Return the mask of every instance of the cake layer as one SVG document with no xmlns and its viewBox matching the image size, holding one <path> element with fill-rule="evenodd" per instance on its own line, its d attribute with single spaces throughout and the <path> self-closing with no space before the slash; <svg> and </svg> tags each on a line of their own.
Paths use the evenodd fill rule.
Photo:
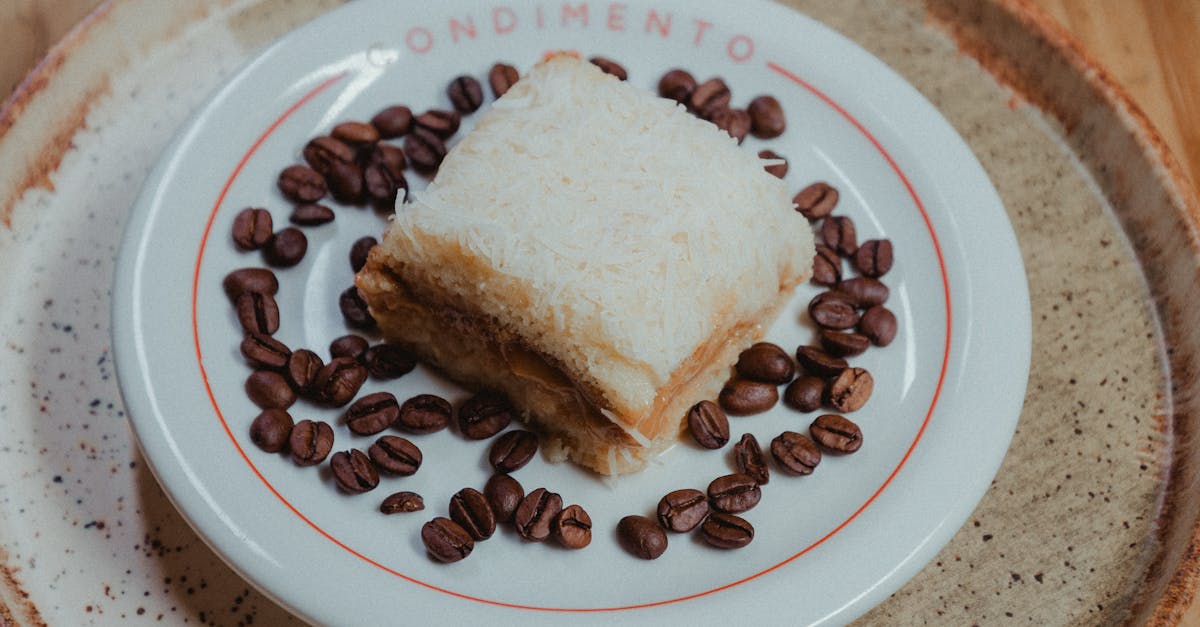
<svg viewBox="0 0 1200 627">
<path fill-rule="evenodd" d="M 451 150 L 429 188 L 398 209 L 386 238 L 410 285 L 429 284 L 457 299 L 457 308 L 503 319 L 503 324 L 541 352 L 557 356 L 568 376 L 605 392 L 610 410 L 627 416 L 645 413 L 674 370 L 715 331 L 749 318 L 803 279 L 810 267 L 813 248 L 808 221 L 791 209 L 791 196 L 782 181 L 764 172 L 761 161 L 712 124 L 692 116 L 679 105 L 615 79 L 586 62 L 561 54 L 537 66 L 486 113 L 473 131 Z"/>
<path fill-rule="evenodd" d="M 581 60 L 560 54 L 538 65 L 499 99 L 447 156 L 428 188 L 400 207 L 357 282 L 386 336 L 408 344 L 456 379 L 508 391 L 518 405 L 563 441 L 573 459 L 606 473 L 640 466 L 648 455 L 674 441 L 688 405 L 715 395 L 740 349 L 755 341 L 809 272 L 813 253 L 811 227 L 792 207 L 791 196 L 782 181 L 764 171 L 762 161 L 708 121 L 698 119 L 676 104 L 620 81 Z M 545 380 L 522 375 L 530 362 L 555 375 Z M 612 468 L 613 450 L 622 461 Z"/>
</svg>

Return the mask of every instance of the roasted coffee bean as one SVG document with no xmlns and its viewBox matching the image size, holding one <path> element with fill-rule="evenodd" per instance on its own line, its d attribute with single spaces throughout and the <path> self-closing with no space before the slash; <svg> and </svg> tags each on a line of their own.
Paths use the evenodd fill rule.
<svg viewBox="0 0 1200 627">
<path fill-rule="evenodd" d="M 438 396 L 430 394 L 421 394 L 408 399 L 401 406 L 397 424 L 401 428 L 412 433 L 421 434 L 436 432 L 446 427 L 449 423 L 452 413 L 452 406 L 448 401 Z"/>
<path fill-rule="evenodd" d="M 277 372 L 266 370 L 254 370 L 245 381 L 244 390 L 251 401 L 261 408 L 266 409 L 276 408 L 285 409 L 291 406 L 296 400 L 296 394 L 283 376 Z"/>
<path fill-rule="evenodd" d="M 368 157 L 363 176 L 367 194 L 374 207 L 379 210 L 394 210 L 397 199 L 401 197 L 401 191 L 407 193 L 408 183 L 404 173 L 406 158 L 402 149 L 393 145 L 380 143 L 376 145 Z"/>
<path fill-rule="evenodd" d="M 456 133 L 461 123 L 461 116 L 458 112 L 438 109 L 431 109 L 415 117 L 414 124 L 419 128 L 427 130 L 443 140 L 448 139 Z"/>
<path fill-rule="evenodd" d="M 812 283 L 831 287 L 838 284 L 842 278 L 842 263 L 841 258 L 836 251 L 822 244 L 816 244 L 813 265 Z"/>
<path fill-rule="evenodd" d="M 444 563 L 451 563 L 459 561 L 469 556 L 474 547 L 474 541 L 470 534 L 458 524 L 448 518 L 442 517 L 437 517 L 421 526 L 421 538 L 429 556 L 436 561 Z"/>
<path fill-rule="evenodd" d="M 362 170 L 363 190 L 366 197 L 374 207 L 380 210 L 386 210 L 394 207 L 401 189 L 407 190 L 407 180 L 401 175 L 397 178 L 383 166 L 379 164 L 367 164 Z"/>
<path fill-rule="evenodd" d="M 825 245 L 835 250 L 840 254 L 846 257 L 853 257 L 858 248 L 856 229 L 853 220 L 846 216 L 828 216 L 822 223 L 820 230 L 821 238 Z"/>
<path fill-rule="evenodd" d="M 889 296 L 889 288 L 879 280 L 868 277 L 856 277 L 845 280 L 838 284 L 837 290 L 846 296 L 856 306 L 861 309 L 867 309 L 874 306 L 884 304 Z"/>
<path fill-rule="evenodd" d="M 537 488 L 524 497 L 513 515 L 513 523 L 519 535 L 526 540 L 540 542 L 550 537 L 552 522 L 562 509 L 562 501 L 561 496 L 544 488 Z"/>
<path fill-rule="evenodd" d="M 343 420 L 352 433 L 359 435 L 374 435 L 391 426 L 397 419 L 400 412 L 399 405 L 395 397 L 390 392 L 377 392 L 361 397 L 349 406 L 343 415 Z"/>
<path fill-rule="evenodd" d="M 368 341 L 359 335 L 351 334 L 340 337 L 332 341 L 329 348 L 331 358 L 348 357 L 357 361 L 362 362 L 369 345 Z"/>
<path fill-rule="evenodd" d="M 573 504 L 564 508 L 552 521 L 552 535 L 557 542 L 565 548 L 575 550 L 584 548 L 589 545 L 592 537 L 592 522 L 590 517 L 580 505 Z"/>
<path fill-rule="evenodd" d="M 787 383 L 792 379 L 795 373 L 795 365 L 787 352 L 776 344 L 765 342 L 758 342 L 740 353 L 735 368 L 739 376 L 750 380 L 779 385 Z"/>
<path fill-rule="evenodd" d="M 259 333 L 247 333 L 240 344 L 241 353 L 251 367 L 278 370 L 284 368 L 291 355 L 290 349 L 281 342 L 268 335 Z"/>
<path fill-rule="evenodd" d="M 410 372 L 415 368 L 416 358 L 399 346 L 387 344 L 380 344 L 368 348 L 363 359 L 371 377 L 382 380 L 388 380 L 398 378 Z"/>
<path fill-rule="evenodd" d="M 724 446 L 730 438 L 729 425 L 726 414 L 717 404 L 707 400 L 702 400 L 691 407 L 687 413 L 687 423 L 693 438 L 701 447 L 712 450 L 718 449 Z"/>
<path fill-rule="evenodd" d="M 383 165 L 376 163 L 370 163 L 363 170 L 363 182 L 365 194 L 373 207 L 380 211 L 389 211 L 394 209 L 397 199 L 401 197 L 401 191 L 407 193 L 408 185 L 406 178 L 401 174 L 393 174 Z"/>
<path fill-rule="evenodd" d="M 235 309 L 238 321 L 245 332 L 271 335 L 278 330 L 280 322 L 278 305 L 273 297 L 269 294 L 254 292 L 245 292 L 235 301 Z"/>
<path fill-rule="evenodd" d="M 783 397 L 785 404 L 801 412 L 812 412 L 819 408 L 823 401 L 826 384 L 825 380 L 817 376 L 807 375 L 802 375 L 792 382 L 785 390 Z"/>
<path fill-rule="evenodd" d="M 781 179 L 785 178 L 789 168 L 786 158 L 779 154 L 771 150 L 760 150 L 758 156 L 761 160 L 779 161 L 783 162 L 770 165 L 765 165 L 764 168 L 767 172 Z"/>
<path fill-rule="evenodd" d="M 419 448 L 410 441 L 403 437 L 391 435 L 383 435 L 368 448 L 368 455 L 373 463 L 381 470 L 390 474 L 402 476 L 410 476 L 418 471 L 423 460 L 423 456 Z"/>
<path fill-rule="evenodd" d="M 718 401 L 721 407 L 730 414 L 739 415 L 749 415 L 765 412 L 775 405 L 778 400 L 778 391 L 775 385 L 739 378 L 734 378 L 727 382 L 718 395 Z"/>
<path fill-rule="evenodd" d="M 661 97 L 670 99 L 680 103 L 687 104 L 697 85 L 695 78 L 687 71 L 677 68 L 669 71 L 662 76 L 658 84 L 658 93 Z"/>
<path fill-rule="evenodd" d="M 505 433 L 495 440 L 489 452 L 488 461 L 496 471 L 502 473 L 511 473 L 526 465 L 532 459 L 537 452 L 539 443 L 537 434 L 524 430 L 513 430 Z"/>
<path fill-rule="evenodd" d="M 858 250 L 858 234 L 854 226 L 854 221 L 843 215 L 829 215 L 821 224 L 821 239 L 825 245 L 836 251 L 842 256 L 853 257 Z"/>
<path fill-rule="evenodd" d="M 409 163 L 418 171 L 428 175 L 437 170 L 447 153 L 447 149 L 442 139 L 435 134 L 423 128 L 417 128 L 405 137 L 403 150 Z"/>
<path fill-rule="evenodd" d="M 790 431 L 784 431 L 772 441 L 770 448 L 772 457 L 784 468 L 796 474 L 807 475 L 812 473 L 821 460 L 821 452 L 814 442 L 804 435 Z"/>
<path fill-rule="evenodd" d="M 366 148 L 380 141 L 381 136 L 378 130 L 370 124 L 356 121 L 348 121 L 337 124 L 331 131 L 330 136 L 356 149 Z"/>
<path fill-rule="evenodd" d="M 324 205 L 309 203 L 295 206 L 289 217 L 289 221 L 300 226 L 317 226 L 331 222 L 335 219 L 335 215 L 332 209 Z"/>
<path fill-rule="evenodd" d="M 369 164 L 378 165 L 395 178 L 402 179 L 407 160 L 402 149 L 396 146 L 385 143 L 380 143 L 373 147 L 365 161 Z"/>
<path fill-rule="evenodd" d="M 347 451 L 339 451 L 331 456 L 329 464 L 333 477 L 338 488 L 347 493 L 356 494 L 373 490 L 379 484 L 379 474 L 367 455 L 357 449 L 351 449 Z"/>
<path fill-rule="evenodd" d="M 375 237 L 369 236 L 365 236 L 355 241 L 350 249 L 349 258 L 351 268 L 353 272 L 357 273 L 366 265 L 370 251 L 378 245 L 378 241 Z"/>
<path fill-rule="evenodd" d="M 469 487 L 461 490 L 453 495 L 450 500 L 448 509 L 449 517 L 469 533 L 474 540 L 479 541 L 485 540 L 494 534 L 496 527 L 496 518 L 485 496 L 477 490 Z"/>
<path fill-rule="evenodd" d="M 893 247 L 890 239 L 872 239 L 862 243 L 857 250 L 854 256 L 855 267 L 865 276 L 875 278 L 881 277 L 889 271 L 893 264 Z"/>
<path fill-rule="evenodd" d="M 275 275 L 271 270 L 264 268 L 242 268 L 230 272 L 223 280 L 223 287 L 224 291 L 231 302 L 236 302 L 241 295 L 248 292 L 254 292 L 274 296 L 278 291 L 279 284 Z"/>
<path fill-rule="evenodd" d="M 897 332 L 897 321 L 895 315 L 888 309 L 880 305 L 876 305 L 869 308 L 863 315 L 859 325 L 859 332 L 868 337 L 871 342 L 877 346 L 886 346 L 892 342 Z"/>
<path fill-rule="evenodd" d="M 328 178 L 335 164 L 346 164 L 353 163 L 356 158 L 356 151 L 348 144 L 336 138 L 329 136 L 320 136 L 310 140 L 303 149 L 302 155 L 307 164 L 316 172 Z"/>
<path fill-rule="evenodd" d="M 825 414 L 818 417 L 810 426 L 810 432 L 814 440 L 826 448 L 839 453 L 851 453 L 857 451 L 862 445 L 862 434 L 858 425 L 842 416 L 834 414 Z"/>
<path fill-rule="evenodd" d="M 770 474 L 766 459 L 757 440 L 753 434 L 746 432 L 733 448 L 733 458 L 736 469 L 741 473 L 751 477 L 759 486 L 768 484 Z"/>
<path fill-rule="evenodd" d="M 366 191 L 362 167 L 353 161 L 349 163 L 335 162 L 330 165 L 329 171 L 325 174 L 328 190 L 335 200 L 348 204 L 360 204 L 366 199 Z"/>
<path fill-rule="evenodd" d="M 749 475 L 742 473 L 736 473 L 715 478 L 708 486 L 707 493 L 712 507 L 717 510 L 729 513 L 738 513 L 747 511 L 757 505 L 761 498 L 761 491 L 757 482 Z"/>
<path fill-rule="evenodd" d="M 796 352 L 797 362 L 805 372 L 818 377 L 828 378 L 835 377 L 849 366 L 843 358 L 832 356 L 817 348 L 803 345 L 798 347 Z"/>
<path fill-rule="evenodd" d="M 831 406 L 838 411 L 848 413 L 862 408 L 870 397 L 873 390 L 873 376 L 866 370 L 859 367 L 851 367 L 842 371 L 830 384 L 828 390 L 828 399 Z"/>
<path fill-rule="evenodd" d="M 717 113 L 728 108 L 732 95 L 728 87 L 721 78 L 712 78 L 696 86 L 688 101 L 688 108 L 701 118 L 709 119 Z"/>
<path fill-rule="evenodd" d="M 260 249 L 270 238 L 273 231 L 273 221 L 269 211 L 262 208 L 245 208 L 236 215 L 232 227 L 232 238 L 235 245 L 239 250 L 250 251 Z"/>
<path fill-rule="evenodd" d="M 716 126 L 727 133 L 741 144 L 750 131 L 751 123 L 750 115 L 745 110 L 739 109 L 724 109 L 713 114 L 711 120 Z"/>
<path fill-rule="evenodd" d="M 297 203 L 313 203 L 324 197 L 327 192 L 327 186 L 323 177 L 313 169 L 302 165 L 293 165 L 284 169 L 279 176 L 277 185 L 282 194 L 288 199 Z"/>
<path fill-rule="evenodd" d="M 251 423 L 249 434 L 252 441 L 262 450 L 269 453 L 278 453 L 286 448 L 294 423 L 290 414 L 282 409 L 265 409 Z"/>
<path fill-rule="evenodd" d="M 688 532 L 700 525 L 709 512 L 709 505 L 707 497 L 703 492 L 693 489 L 682 489 L 673 491 L 662 497 L 657 506 L 657 519 L 660 525 L 667 530 L 675 532 Z"/>
<path fill-rule="evenodd" d="M 364 330 L 373 330 L 376 326 L 376 322 L 370 312 L 367 304 L 356 286 L 351 286 L 341 293 L 339 297 L 339 307 L 344 319 L 348 325 L 354 328 Z"/>
<path fill-rule="evenodd" d="M 324 365 L 322 359 L 315 353 L 307 349 L 299 349 L 292 352 L 283 370 L 283 374 L 291 386 L 299 393 L 308 397 L 312 397 L 312 386 L 318 374 Z"/>
<path fill-rule="evenodd" d="M 859 313 L 853 303 L 836 291 L 828 291 L 820 293 L 811 301 L 808 307 L 808 315 L 816 324 L 825 329 L 842 330 L 854 327 L 859 322 Z"/>
<path fill-rule="evenodd" d="M 592 57 L 589 61 L 594 65 L 601 69 L 604 73 L 611 75 L 622 81 L 627 80 L 628 76 L 626 69 L 618 63 L 608 58 L 596 56 L 598 57 Z"/>
<path fill-rule="evenodd" d="M 831 355 L 841 357 L 853 356 L 861 354 L 869 348 L 871 343 L 868 337 L 859 333 L 837 331 L 824 329 L 819 332 L 819 338 L 822 348 Z"/>
<path fill-rule="evenodd" d="M 496 63 L 490 69 L 488 76 L 488 82 L 496 98 L 499 98 L 505 94 L 511 86 L 519 80 L 519 74 L 516 68 L 511 65 L 503 63 Z"/>
<path fill-rule="evenodd" d="M 832 301 L 838 302 L 852 309 L 856 308 L 856 303 L 851 296 L 840 291 L 835 288 L 823 291 L 819 293 L 809 301 L 807 308 L 811 315 L 811 311 L 819 305 L 826 304 Z"/>
<path fill-rule="evenodd" d="M 617 524 L 617 534 L 620 545 L 628 552 L 636 557 L 647 560 L 657 559 L 666 551 L 668 544 L 668 539 L 664 530 L 653 520 L 644 516 L 630 515 L 622 518 Z"/>
<path fill-rule="evenodd" d="M 479 109 L 483 101 L 483 92 L 479 81 L 470 76 L 463 75 L 452 80 L 447 87 L 447 94 L 455 110 L 463 114 L 473 113 Z"/>
<path fill-rule="evenodd" d="M 262 249 L 264 260 L 270 265 L 276 267 L 292 267 L 299 263 L 305 255 L 307 250 L 307 239 L 303 232 L 294 227 L 287 227 L 275 233 L 266 243 Z"/>
<path fill-rule="evenodd" d="M 380 512 L 388 515 L 400 513 L 409 513 L 424 510 L 424 499 L 417 493 L 409 491 L 402 491 L 391 494 L 380 503 Z"/>
<path fill-rule="evenodd" d="M 298 466 L 310 466 L 318 464 L 325 460 L 332 448 L 334 441 L 334 434 L 332 428 L 326 423 L 321 421 L 301 420 L 295 424 L 289 437 L 288 444 L 293 461 Z"/>
<path fill-rule="evenodd" d="M 350 402 L 358 392 L 367 376 L 367 370 L 355 360 L 347 358 L 335 358 L 323 366 L 317 373 L 311 386 L 312 393 L 316 400 L 332 407 L 341 407 Z"/>
<path fill-rule="evenodd" d="M 837 205 L 839 197 L 837 189 L 824 182 L 817 182 L 806 187 L 796 194 L 793 199 L 797 211 L 810 221 L 814 222 L 829 215 Z"/>
<path fill-rule="evenodd" d="M 392 139 L 400 137 L 408 133 L 412 125 L 413 115 L 410 109 L 405 106 L 396 105 L 385 108 L 372 117 L 370 123 L 379 133 L 382 139 Z"/>
<path fill-rule="evenodd" d="M 754 528 L 748 521 L 736 515 L 720 512 L 713 512 L 700 527 L 700 536 L 705 542 L 714 547 L 724 549 L 734 549 L 746 546 L 754 539 Z"/>
<path fill-rule="evenodd" d="M 512 419 L 514 411 L 508 399 L 502 393 L 486 391 L 475 395 L 466 401 L 460 408 L 458 414 L 458 424 L 461 433 L 469 439 L 478 440 L 490 438 L 498 433 L 508 426 Z"/>
<path fill-rule="evenodd" d="M 485 485 L 484 492 L 498 522 L 506 523 L 511 521 L 514 514 L 525 496 L 523 488 L 517 480 L 506 474 L 494 474 Z"/>
<path fill-rule="evenodd" d="M 752 130 L 755 137 L 766 139 L 771 139 L 779 136 L 786 130 L 786 117 L 778 100 L 771 95 L 763 95 L 755 98 L 749 104 L 747 109 L 752 121 Z"/>
</svg>

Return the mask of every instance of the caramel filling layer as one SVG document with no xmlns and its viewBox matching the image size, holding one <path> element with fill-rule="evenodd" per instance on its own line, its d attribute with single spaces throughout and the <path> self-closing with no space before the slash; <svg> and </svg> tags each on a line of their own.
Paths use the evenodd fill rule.
<svg viewBox="0 0 1200 627">
<path fill-rule="evenodd" d="M 715 398 L 740 350 L 759 339 L 765 330 L 754 321 L 741 321 L 717 330 L 673 371 L 666 385 L 659 387 L 654 399 L 640 412 L 619 412 L 597 391 L 572 379 L 552 358 L 529 347 L 514 333 L 499 326 L 493 318 L 472 314 L 413 293 L 403 278 L 382 263 L 370 263 L 357 281 L 388 340 L 405 345 L 455 380 L 471 385 L 504 390 L 522 410 L 529 412 L 529 422 L 560 440 L 568 458 L 607 475 L 640 469 L 649 457 L 673 444 L 683 428 L 687 409 L 698 400 Z M 784 295 L 754 319 L 772 320 L 787 299 Z"/>
</svg>

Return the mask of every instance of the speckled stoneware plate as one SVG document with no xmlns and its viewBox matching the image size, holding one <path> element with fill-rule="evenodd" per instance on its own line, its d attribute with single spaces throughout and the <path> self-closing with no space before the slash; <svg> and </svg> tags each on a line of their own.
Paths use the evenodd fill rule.
<svg viewBox="0 0 1200 627">
<path fill-rule="evenodd" d="M 972 511 L 1004 456 L 1023 401 L 1029 354 L 1029 305 L 1020 256 L 1000 200 L 972 153 L 932 106 L 895 74 L 848 40 L 791 10 L 766 3 L 702 7 L 685 1 L 609 12 L 603 28 L 589 27 L 601 17 L 524 2 L 498 8 L 473 0 L 448 2 L 420 11 L 386 0 L 363 0 L 326 15 L 285 37 L 230 80 L 164 152 L 132 214 L 115 275 L 113 342 L 123 394 L 142 448 L 169 496 L 218 553 L 279 601 L 313 622 L 374 623 L 406 612 L 423 623 L 448 621 L 551 622 L 575 612 L 595 621 L 699 621 L 734 604 L 760 620 L 787 613 L 797 625 L 847 621 L 884 599 L 935 554 Z M 237 252 L 229 236 L 234 215 L 246 206 L 267 207 L 282 224 L 292 206 L 275 187 L 280 169 L 295 162 L 305 142 L 344 120 L 364 120 L 397 101 L 420 110 L 449 107 L 444 87 L 463 72 L 482 77 L 497 58 L 526 68 L 548 50 L 567 48 L 617 59 L 648 90 L 673 66 L 726 77 L 738 104 L 764 92 L 779 97 L 792 124 L 786 135 L 768 142 L 749 139 L 742 149 L 773 148 L 791 161 L 786 181 L 796 189 L 825 180 L 842 191 L 837 213 L 854 218 L 860 240 L 888 237 L 900 260 L 884 278 L 901 328 L 897 341 L 850 361 L 874 373 L 874 391 L 867 406 L 850 416 L 864 428 L 864 448 L 849 456 L 826 455 L 812 476 L 792 476 L 776 467 L 760 504 L 743 516 L 755 527 L 755 541 L 739 551 L 717 550 L 686 534 L 672 535 L 668 553 L 650 563 L 620 550 L 614 527 L 625 514 L 652 514 L 661 495 L 681 487 L 705 488 L 710 480 L 734 471 L 728 450 L 714 453 L 692 445 L 677 445 L 646 471 L 607 482 L 568 464 L 534 463 L 513 473 L 529 491 L 543 485 L 589 511 L 595 539 L 582 552 L 524 542 L 506 525 L 459 564 L 442 565 L 426 557 L 419 530 L 463 487 L 482 488 L 488 477 L 487 442 L 470 442 L 452 430 L 411 438 L 427 460 L 413 477 L 387 478 L 363 495 L 340 494 L 327 467 L 298 467 L 284 455 L 263 453 L 249 441 L 249 424 L 258 411 L 245 395 L 248 367 L 236 350 L 242 335 L 222 288 L 222 278 L 239 267 L 264 265 L 262 255 Z M 372 211 L 334 204 L 338 218 L 330 225 L 306 229 L 310 247 L 301 265 L 277 270 L 282 323 L 276 337 L 289 346 L 313 348 L 327 360 L 330 341 L 351 331 L 339 312 L 338 297 L 353 281 L 347 254 L 356 238 L 379 234 L 387 221 Z M 750 432 L 765 446 L 784 430 L 805 432 L 813 418 L 780 405 L 766 414 L 733 419 L 733 441 Z M 767 337 L 786 347 L 815 343 L 814 330 L 803 311 L 819 287 L 803 286 Z M 422 369 L 397 381 L 369 381 L 360 394 L 387 390 L 401 400 L 431 392 L 461 403 L 467 395 Z M 366 449 L 378 436 L 353 436 L 334 410 L 301 401 L 289 410 L 297 418 L 321 419 L 335 426 L 335 450 Z M 387 517 L 377 511 L 384 496 L 402 489 L 424 495 L 426 511 Z M 683 24 L 708 26 L 686 33 Z"/>
<path fill-rule="evenodd" d="M 1136 108 L 1059 32 L 1021 0 L 792 0 L 789 4 L 869 50 L 929 99 L 965 140 L 1000 194 L 1022 252 L 1031 298 L 1033 335 L 1030 385 L 1009 451 L 984 497 L 947 545 L 905 585 L 855 622 L 870 624 L 1175 624 L 1193 602 L 1198 562 L 1193 540 L 1200 501 L 1190 497 L 1197 478 L 1197 361 L 1200 345 L 1192 312 L 1199 296 L 1195 196 Z M 114 624 L 139 619 L 166 623 L 289 624 L 297 620 L 224 564 L 170 504 L 134 445 L 113 374 L 109 313 L 116 252 L 132 203 L 170 138 L 232 73 L 282 35 L 340 3 L 335 0 L 214 0 L 180 5 L 147 0 L 109 1 L 51 53 L 0 114 L 0 266 L 0 318 L 0 419 L 7 432 L 0 449 L 0 619 L 13 624 Z M 609 4 L 584 2 L 589 30 L 606 30 Z M 641 36 L 647 5 L 628 5 L 625 25 L 630 37 Z M 650 64 L 615 53 L 647 83 Z M 178 213 L 211 213 L 215 198 L 200 207 L 178 207 Z M 674 12 L 674 28 L 700 28 Z M 324 596 L 356 596 L 341 584 Z M 475 15 L 481 38 L 491 15 Z M 742 609 L 733 605 L 720 607 L 722 618 Z"/>
</svg>

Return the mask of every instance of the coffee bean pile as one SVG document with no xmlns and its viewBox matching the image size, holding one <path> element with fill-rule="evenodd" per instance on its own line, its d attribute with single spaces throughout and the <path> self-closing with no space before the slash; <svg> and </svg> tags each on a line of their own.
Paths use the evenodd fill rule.
<svg viewBox="0 0 1200 627">
<path fill-rule="evenodd" d="M 491 537 L 500 524 L 510 524 L 520 538 L 529 542 L 543 542 L 552 539 L 566 549 L 581 549 L 591 544 L 592 520 L 582 506 L 575 504 L 565 506 L 561 495 L 541 486 L 526 494 L 524 488 L 511 474 L 523 467 L 535 457 L 539 446 L 538 435 L 530 431 L 516 429 L 505 432 L 493 440 L 487 456 L 488 462 L 495 472 L 481 491 L 467 486 L 451 497 L 446 516 L 436 517 L 422 525 L 421 537 L 428 554 L 433 560 L 445 563 L 458 561 L 470 555 L 476 544 Z M 506 397 L 492 392 L 481 392 L 463 403 L 457 413 L 458 430 L 466 438 L 472 440 L 488 439 L 502 432 L 511 422 L 514 411 Z M 427 409 L 415 409 L 437 398 L 424 395 L 414 406 L 414 416 L 406 424 L 415 424 L 424 432 L 432 422 L 449 423 L 449 404 L 437 405 L 434 422 L 426 418 Z"/>
<path fill-rule="evenodd" d="M 714 76 L 700 84 L 688 70 L 677 68 L 669 71 L 660 78 L 657 89 L 660 96 L 683 104 L 689 112 L 718 126 L 741 144 L 749 134 L 762 140 L 778 138 L 786 129 L 786 118 L 780 102 L 772 95 L 761 95 L 754 98 L 744 109 L 732 107 L 732 92 L 723 79 Z M 759 150 L 758 156 L 769 163 L 763 167 L 771 174 L 782 179 L 789 172 L 786 158 L 770 149 Z"/>
<path fill-rule="evenodd" d="M 552 539 L 565 549 L 581 549 L 591 544 L 592 522 L 584 508 L 576 504 L 564 506 L 562 496 L 541 486 L 526 494 L 518 481 L 507 474 L 499 472 L 490 478 L 483 492 L 467 487 L 454 494 L 449 501 L 448 516 L 438 516 L 423 524 L 421 537 L 428 554 L 434 560 L 445 563 L 456 562 L 470 555 L 476 543 L 490 538 L 501 524 L 509 524 L 524 541 L 543 542 Z"/>
<path fill-rule="evenodd" d="M 725 549 L 742 548 L 754 539 L 754 526 L 740 515 L 755 507 L 762 497 L 761 483 L 745 471 L 716 477 L 707 487 L 706 491 L 690 488 L 677 489 L 659 499 L 654 517 L 632 515 L 622 518 L 617 528 L 619 542 L 628 552 L 643 559 L 656 559 L 664 553 L 669 543 L 667 532 L 686 533 L 695 531 L 704 542 L 716 548 Z"/>
<path fill-rule="evenodd" d="M 450 497 L 445 513 L 424 523 L 419 534 L 431 560 L 448 563 L 463 559 L 504 524 L 529 543 L 553 540 L 569 550 L 590 545 L 593 524 L 586 510 L 542 486 L 528 493 L 512 475 L 535 458 L 540 442 L 535 432 L 509 428 L 515 411 L 505 396 L 488 390 L 475 394 L 457 408 L 439 396 L 421 393 L 401 402 L 389 391 L 358 395 L 366 380 L 395 380 L 416 368 L 416 358 L 400 347 L 367 339 L 377 326 L 356 286 L 349 286 L 336 297 L 349 333 L 332 340 L 324 357 L 309 348 L 292 349 L 274 337 L 281 324 L 276 273 L 301 263 L 309 246 L 303 230 L 335 221 L 335 206 L 368 207 L 389 214 L 408 191 L 407 171 L 427 178 L 435 175 L 462 120 L 485 104 L 484 86 L 474 76 L 462 75 L 450 80 L 445 93 L 451 106 L 416 113 L 401 103 L 383 108 L 367 122 L 345 121 L 305 143 L 300 152 L 303 162 L 284 167 L 276 181 L 279 192 L 292 204 L 288 226 L 277 230 L 269 209 L 249 206 L 235 215 L 230 238 L 241 252 L 260 251 L 265 267 L 245 267 L 229 273 L 222 284 L 244 334 L 239 349 L 252 371 L 244 383 L 247 397 L 262 410 L 249 426 L 250 441 L 267 453 L 287 454 L 298 467 L 327 463 L 333 483 L 346 495 L 374 491 L 384 478 L 414 476 L 423 462 L 422 450 L 410 439 L 454 427 L 466 441 L 492 440 L 485 459 L 495 472 L 481 490 L 466 486 Z M 853 220 L 835 214 L 838 189 L 818 181 L 795 195 L 794 205 L 817 229 L 813 282 L 828 288 L 809 303 L 807 315 L 818 327 L 819 345 L 797 347 L 794 356 L 775 344 L 760 342 L 743 351 L 716 401 L 703 400 L 691 407 L 684 418 L 695 442 L 705 449 L 720 450 L 731 441 L 729 417 L 764 413 L 780 401 L 801 412 L 833 409 L 816 417 L 805 434 L 784 430 L 767 447 L 775 466 L 790 475 L 811 475 L 825 452 L 854 453 L 863 443 L 858 425 L 841 415 L 861 409 L 871 395 L 874 380 L 867 370 L 849 365 L 845 359 L 891 342 L 898 326 L 894 314 L 884 306 L 889 290 L 880 279 L 892 268 L 892 243 L 884 238 L 858 243 Z M 768 459 L 753 434 L 745 432 L 732 448 L 735 471 L 712 480 L 705 491 L 685 487 L 661 497 L 653 516 L 627 515 L 616 525 L 619 544 L 634 556 L 654 560 L 666 551 L 669 533 L 695 532 L 707 544 L 724 550 L 744 547 L 754 539 L 754 527 L 742 515 L 757 505 L 771 474 Z M 722 129 L 741 144 L 747 136 L 774 140 L 786 131 L 786 117 L 777 98 L 759 95 L 742 108 L 734 108 L 731 90 L 720 76 L 698 82 L 689 71 L 674 68 L 659 79 L 657 92 Z M 392 491 L 378 506 L 383 515 L 424 511 L 425 499 L 414 491 Z M 294 420 L 289 410 L 301 399 L 317 408 L 344 408 L 335 425 L 319 420 Z M 520 78 L 514 66 L 496 62 L 485 79 L 497 99 Z M 348 253 L 351 270 L 361 271 L 378 240 L 366 235 L 354 242 Z M 333 452 L 336 425 L 356 436 L 377 438 L 369 445 Z M 766 148 L 758 153 L 768 173 L 783 179 L 789 170 L 786 158 Z M 626 68 L 609 58 L 593 57 L 589 61 L 620 80 L 628 80 Z"/>
<path fill-rule="evenodd" d="M 239 347 L 246 364 L 252 369 L 243 386 L 249 399 L 263 411 L 250 424 L 250 439 L 267 453 L 289 452 L 295 464 L 305 466 L 321 464 L 331 452 L 335 434 L 328 422 L 305 420 L 296 423 L 288 411 L 300 398 L 320 408 L 345 408 L 340 421 L 356 436 L 376 435 L 394 424 L 402 412 L 396 398 L 388 392 L 378 392 L 354 399 L 367 379 L 393 380 L 415 369 L 416 359 L 397 345 L 370 342 L 362 336 L 350 334 L 332 340 L 328 350 L 328 363 L 317 352 L 304 348 L 292 349 L 272 335 L 280 328 L 279 310 L 274 299 L 280 284 L 272 269 L 250 267 L 232 271 L 223 280 L 226 295 L 231 299 L 244 334 Z M 421 456 L 417 447 L 403 438 L 385 435 L 370 446 L 366 454 L 354 449 L 334 454 L 329 463 L 337 487 L 352 493 L 370 490 L 378 483 L 377 467 L 390 474 L 412 474 L 419 467 Z"/>
<path fill-rule="evenodd" d="M 759 342 L 741 353 L 735 366 L 735 375 L 723 386 L 718 398 L 721 407 L 731 414 L 745 416 L 770 410 L 780 398 L 777 386 L 786 385 L 782 397 L 785 405 L 802 412 L 812 412 L 824 406 L 837 412 L 850 413 L 862 408 L 870 397 L 874 384 L 872 374 L 863 368 L 851 366 L 846 359 L 863 353 L 872 346 L 888 346 L 897 333 L 897 317 L 885 306 L 890 289 L 879 279 L 893 267 L 893 247 L 889 239 L 872 239 L 858 245 L 855 226 L 851 218 L 832 214 L 838 199 L 837 189 L 819 181 L 801 190 L 794 199 L 797 210 L 817 224 L 812 283 L 829 288 L 812 298 L 807 307 L 807 316 L 817 327 L 818 346 L 798 346 L 793 358 L 775 343 Z M 852 276 L 843 266 L 843 259 L 849 259 L 858 276 Z"/>
</svg>

